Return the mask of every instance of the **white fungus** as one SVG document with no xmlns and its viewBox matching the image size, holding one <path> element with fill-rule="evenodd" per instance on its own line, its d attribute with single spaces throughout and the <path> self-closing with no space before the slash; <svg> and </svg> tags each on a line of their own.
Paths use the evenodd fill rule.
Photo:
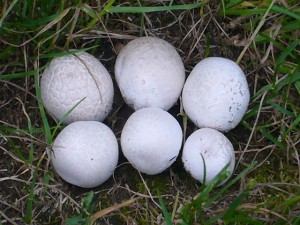
<svg viewBox="0 0 300 225">
<path fill-rule="evenodd" d="M 115 135 L 107 126 L 100 122 L 92 121 L 79 121 L 71 124 L 66 127 L 59 133 L 54 142 L 51 153 L 51 158 L 53 166 L 58 175 L 62 177 L 66 181 L 74 185 L 85 188 L 90 188 L 95 187 L 105 182 L 113 173 L 117 165 L 119 153 L 118 150 L 118 144 Z"/>
<path fill-rule="evenodd" d="M 106 118 L 112 107 L 114 93 L 113 84 L 110 75 L 104 66 L 100 62 L 97 58 L 87 53 L 83 52 L 75 55 L 70 55 L 56 58 L 52 60 L 43 73 L 41 79 L 41 97 L 47 111 L 57 120 L 61 120 L 65 114 L 75 106 L 77 107 L 68 116 L 64 121 L 65 125 L 75 121 L 90 121 L 88 120 L 102 121 Z"/>
<path fill-rule="evenodd" d="M 136 110 L 147 107 L 158 107 L 167 110 L 173 106 L 180 96 L 185 79 L 185 71 L 183 63 L 180 56 L 174 47 L 170 44 L 162 39 L 151 37 L 141 37 L 130 42 L 122 49 L 117 58 L 115 65 L 115 75 L 116 81 L 120 89 L 122 95 L 126 103 Z"/>
<path fill-rule="evenodd" d="M 213 128 L 222 131 L 227 131 L 237 126 L 246 112 L 249 102 L 250 97 L 248 85 L 246 78 L 241 68 L 234 62 L 228 59 L 217 57 L 211 57 L 203 60 L 196 65 L 187 79 L 182 92 L 182 100 L 184 109 L 187 115 L 199 128 L 206 127 Z"/>
<path fill-rule="evenodd" d="M 230 174 L 228 178 L 219 184 L 217 185 L 219 186 L 223 184 L 228 180 L 232 173 L 235 165 L 235 158 L 234 151 L 233 147 L 231 143 L 223 134 L 216 130 L 209 128 L 203 128 L 197 130 L 188 137 L 183 148 L 182 159 L 185 169 L 197 180 L 203 183 L 204 177 L 204 164 L 201 155 L 203 156 L 205 162 L 206 174 L 206 178 L 205 182 L 206 184 L 210 183 L 215 176 L 229 163 L 230 164 L 227 170 Z"/>
<path fill-rule="evenodd" d="M 180 126 L 176 119 L 167 112 L 159 108 L 150 107 L 152 108 L 144 108 L 137 111 L 130 116 L 125 125 L 122 131 L 121 138 L 121 147 L 124 155 L 133 166 L 139 171 L 150 175 L 154 175 L 162 172 L 168 168 L 176 159 L 182 146 L 182 131 Z"/>
</svg>

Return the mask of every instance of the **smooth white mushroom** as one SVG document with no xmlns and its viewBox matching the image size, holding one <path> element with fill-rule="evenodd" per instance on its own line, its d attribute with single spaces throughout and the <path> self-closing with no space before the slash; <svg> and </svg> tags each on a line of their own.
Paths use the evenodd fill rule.
<svg viewBox="0 0 300 225">
<path fill-rule="evenodd" d="M 136 110 L 147 107 L 158 107 L 167 110 L 173 106 L 180 96 L 185 79 L 185 69 L 180 56 L 174 47 L 167 42 L 161 39 L 152 37 L 141 37 L 129 42 L 121 51 L 117 57 L 115 65 L 115 75 L 116 81 L 120 89 L 122 95 L 126 103 Z"/>
<path fill-rule="evenodd" d="M 105 182 L 113 173 L 117 165 L 119 153 L 117 140 L 113 132 L 107 126 L 100 122 L 94 121 L 78 121 L 67 126 L 59 133 L 54 142 L 51 153 L 51 160 L 54 168 L 58 175 L 68 182 L 74 185 L 85 188 L 90 188 L 95 187 Z"/>
<path fill-rule="evenodd" d="M 112 80 L 108 72 L 98 59 L 87 53 L 83 52 L 75 55 L 69 55 L 53 59 L 46 68 L 41 78 L 41 97 L 47 111 L 57 120 L 61 120 L 66 113 L 79 103 L 64 121 L 65 125 L 75 121 L 90 121 L 88 120 L 102 121 L 106 118 L 112 107 L 114 92 Z"/>
<path fill-rule="evenodd" d="M 204 164 L 201 155 L 203 156 L 205 162 L 206 174 L 206 178 L 205 182 L 206 184 L 210 183 L 215 176 L 229 163 L 230 164 L 227 170 L 230 174 L 228 178 L 216 186 L 224 184 L 230 177 L 232 175 L 235 164 L 235 158 L 234 151 L 233 147 L 231 143 L 223 134 L 216 130 L 209 128 L 203 128 L 197 130 L 188 137 L 183 148 L 182 159 L 185 169 L 197 180 L 203 183 L 204 179 Z"/>
<path fill-rule="evenodd" d="M 182 146 L 182 131 L 180 126 L 176 119 L 167 112 L 159 108 L 150 107 L 152 108 L 143 108 L 133 113 L 126 122 L 121 135 L 121 147 L 124 155 L 133 166 L 139 171 L 151 175 L 160 173 L 167 169 L 176 159 Z"/>
<path fill-rule="evenodd" d="M 213 128 L 222 131 L 227 131 L 237 126 L 246 112 L 249 102 L 250 97 L 248 84 L 245 76 L 241 68 L 236 63 L 231 60 L 219 57 L 211 57 L 203 60 L 196 65 L 187 79 L 182 92 L 182 100 L 184 109 L 187 115 L 199 128 L 206 127 Z"/>
</svg>

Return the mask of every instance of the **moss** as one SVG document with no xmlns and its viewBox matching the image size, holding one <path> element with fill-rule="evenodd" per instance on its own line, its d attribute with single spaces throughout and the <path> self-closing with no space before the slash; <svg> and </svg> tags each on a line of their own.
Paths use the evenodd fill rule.
<svg viewBox="0 0 300 225">
<path fill-rule="evenodd" d="M 269 170 L 268 166 L 262 166 L 258 168 L 255 173 L 253 179 L 257 180 L 256 181 L 256 182 L 261 183 L 265 183 L 274 182 L 275 177 L 273 173 L 272 175 L 272 171 Z"/>
<path fill-rule="evenodd" d="M 151 176 L 143 175 L 143 177 L 147 186 L 153 195 L 156 195 L 157 190 L 158 190 L 162 193 L 167 193 L 169 190 L 169 185 L 165 185 L 171 183 L 170 178 L 165 174 L 158 174 Z M 148 191 L 138 174 L 138 177 L 135 177 L 135 186 L 138 192 L 145 194 L 148 194 Z"/>
<path fill-rule="evenodd" d="M 147 192 L 147 190 L 143 182 L 142 181 L 138 181 L 136 184 L 137 191 L 141 193 L 146 194 Z"/>
<path fill-rule="evenodd" d="M 264 165 L 255 170 L 255 171 L 253 179 L 254 179 L 259 183 L 271 183 L 275 182 L 288 183 L 297 183 L 298 178 L 298 174 L 297 169 L 286 169 L 286 166 L 283 168 L 276 171 L 269 165 Z"/>
<path fill-rule="evenodd" d="M 276 151 L 268 158 L 268 160 L 252 172 L 252 175 L 255 180 L 259 183 L 270 183 L 274 182 L 289 183 L 298 183 L 299 181 L 299 174 L 298 167 L 292 166 L 291 167 L 290 162 L 286 157 L 286 152 L 280 151 L 282 150 L 278 151 L 274 150 Z M 258 163 L 264 161 L 267 156 L 268 152 L 264 153 L 266 154 L 261 154 L 257 159 Z"/>
<path fill-rule="evenodd" d="M 169 190 L 169 185 L 166 185 L 166 183 L 170 183 L 169 177 L 168 177 L 165 175 L 162 176 L 158 175 L 152 178 L 155 178 L 150 180 L 149 181 L 151 186 L 151 190 L 157 192 L 158 189 L 161 193 L 167 193 Z M 168 179 L 166 182 L 167 177 Z"/>
</svg>

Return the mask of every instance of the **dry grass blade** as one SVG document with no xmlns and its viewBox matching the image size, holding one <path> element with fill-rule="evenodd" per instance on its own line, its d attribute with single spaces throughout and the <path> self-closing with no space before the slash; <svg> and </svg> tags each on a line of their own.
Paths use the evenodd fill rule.
<svg viewBox="0 0 300 225">
<path fill-rule="evenodd" d="M 64 10 L 59 16 L 59 17 L 53 20 L 38 32 L 35 36 L 24 42 L 19 46 L 16 47 L 21 47 L 31 42 L 43 33 L 48 30 L 53 26 L 59 22 L 67 15 L 71 8 L 68 8 Z"/>
<path fill-rule="evenodd" d="M 1 4 L 3 4 L 2 7 L 0 16 L 3 16 L 0 19 L 0 29 L 1 29 L 3 22 L 4 21 L 6 17 L 12 9 L 14 6 L 18 1 L 19 0 L 15 0 L 11 3 L 10 4 L 10 5 L 8 9 L 7 8 L 7 1 L 5 1 Z"/>
<path fill-rule="evenodd" d="M 129 206 L 141 198 L 134 198 L 112 206 L 105 209 L 99 211 L 95 213 L 91 216 L 90 225 L 93 225 L 97 219 L 101 218 L 110 213 L 123 207 Z"/>
<path fill-rule="evenodd" d="M 88 65 L 87 65 L 83 59 L 81 59 L 79 55 L 74 54 L 74 55 L 84 66 L 93 80 L 95 85 L 96 85 L 99 95 L 101 103 L 102 101 L 103 103 L 103 97 L 102 99 L 103 94 L 101 93 L 101 89 L 102 89 L 99 85 L 99 83 L 102 87 L 104 85 L 102 84 L 100 79 L 93 73 L 92 72 Z"/>
<path fill-rule="evenodd" d="M 257 205 L 255 204 L 245 203 L 247 204 L 243 204 L 238 207 L 238 209 L 246 209 L 257 210 L 258 212 L 259 213 L 264 215 L 268 214 L 272 214 L 281 219 L 287 222 L 287 219 L 283 216 L 271 210 L 265 208 L 261 208 Z"/>
<path fill-rule="evenodd" d="M 244 149 L 243 150 L 242 154 L 241 154 L 237 163 L 236 164 L 236 169 L 242 160 L 243 160 L 245 152 L 247 152 L 247 150 L 249 146 L 255 131 L 256 125 L 257 127 L 258 120 L 260 116 L 260 113 L 262 106 L 263 103 L 266 95 L 267 93 L 268 92 L 264 92 L 261 99 L 259 106 L 259 108 L 256 119 L 255 120 L 252 130 L 247 143 Z"/>
<path fill-rule="evenodd" d="M 276 1 L 277 0 L 273 0 L 270 4 L 267 10 L 257 27 L 254 32 L 251 36 L 248 42 L 241 53 L 236 61 L 239 64 L 245 53 L 254 39 L 257 35 L 260 30 L 264 24 L 267 16 L 268 16 L 270 11 L 272 7 Z"/>
<path fill-rule="evenodd" d="M 8 220 L 6 221 L 13 225 L 19 225 L 16 223 L 11 219 L 5 215 L 5 213 L 0 210 L 0 215 L 6 220 Z M 0 224 L 3 224 L 1 222 L 0 220 Z"/>
</svg>

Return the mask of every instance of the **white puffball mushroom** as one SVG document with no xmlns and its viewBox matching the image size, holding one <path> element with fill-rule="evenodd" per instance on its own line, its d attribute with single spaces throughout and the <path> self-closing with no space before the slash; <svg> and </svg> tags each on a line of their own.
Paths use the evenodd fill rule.
<svg viewBox="0 0 300 225">
<path fill-rule="evenodd" d="M 209 128 L 203 128 L 197 130 L 188 137 L 185 143 L 182 154 L 182 160 L 185 168 L 197 181 L 203 182 L 204 176 L 204 165 L 201 153 L 205 162 L 206 174 L 206 178 L 205 182 L 206 184 L 210 183 L 215 176 L 229 163 L 230 164 L 227 170 L 230 174 L 228 178 L 216 186 L 224 184 L 230 177 L 232 175 L 235 164 L 235 156 L 233 147 L 230 141 L 220 132 L 216 130 Z"/>
<path fill-rule="evenodd" d="M 57 120 L 61 120 L 64 115 L 78 103 L 79 103 L 63 122 L 67 124 L 77 121 L 103 121 L 106 117 L 112 108 L 114 92 L 112 80 L 108 72 L 98 59 L 87 53 L 83 52 L 78 54 L 59 57 L 52 60 L 43 73 L 41 79 L 41 97 L 47 111 Z"/>
<path fill-rule="evenodd" d="M 77 121 L 67 126 L 59 133 L 54 142 L 51 153 L 51 160 L 54 168 L 58 175 L 67 182 L 80 187 L 87 188 L 93 188 L 105 182 L 113 173 L 117 165 L 119 155 L 117 139 L 111 129 L 102 123 L 95 121 Z"/>
<path fill-rule="evenodd" d="M 250 96 L 248 84 L 245 75 L 240 67 L 234 62 L 228 59 L 219 57 L 209 57 L 199 62 L 194 68 L 188 77 L 184 86 L 182 94 L 182 100 L 184 109 L 188 117 L 200 128 L 207 127 L 219 130 L 220 131 L 228 131 L 237 126 L 246 112 L 249 102 Z"/>
<path fill-rule="evenodd" d="M 172 164 L 176 159 L 182 146 L 182 130 L 179 124 L 175 118 L 167 112 L 159 108 L 152 107 L 150 108 L 145 108 L 138 110 L 131 115 L 125 124 L 121 136 L 121 147 L 124 155 L 133 166 L 136 169 L 141 172 L 150 175 L 154 175 L 162 172 L 172 165 Z"/>
<path fill-rule="evenodd" d="M 123 47 L 117 57 L 115 65 L 115 78 L 125 102 L 130 106 L 136 110 L 148 107 L 156 107 L 168 110 L 176 103 L 181 93 L 185 80 L 185 69 L 180 56 L 174 47 L 166 41 L 153 37 L 143 37 L 130 41 L 127 45 Z"/>
</svg>

